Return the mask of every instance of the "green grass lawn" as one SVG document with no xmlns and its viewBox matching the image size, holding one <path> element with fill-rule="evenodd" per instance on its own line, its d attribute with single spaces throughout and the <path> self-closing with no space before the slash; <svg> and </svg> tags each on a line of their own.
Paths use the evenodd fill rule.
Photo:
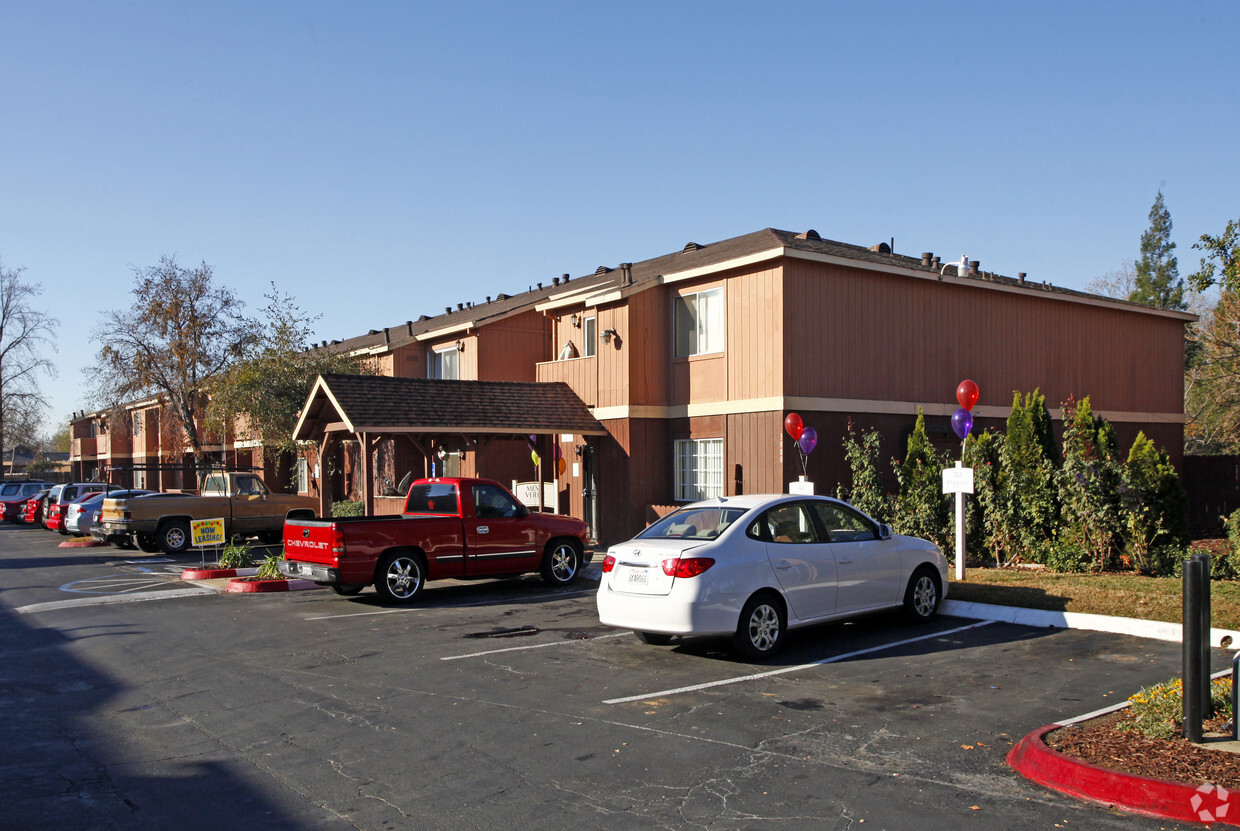
<svg viewBox="0 0 1240 831">
<path fill-rule="evenodd" d="M 964 582 L 951 580 L 948 599 L 1028 608 L 1119 616 L 1178 623 L 1182 622 L 1182 586 L 1180 578 L 1154 578 L 1125 573 L 1109 574 L 1090 574 L 1060 573 L 1020 569 L 969 568 Z M 1211 584 L 1212 625 L 1217 628 L 1240 630 L 1240 582 L 1214 580 Z"/>
</svg>

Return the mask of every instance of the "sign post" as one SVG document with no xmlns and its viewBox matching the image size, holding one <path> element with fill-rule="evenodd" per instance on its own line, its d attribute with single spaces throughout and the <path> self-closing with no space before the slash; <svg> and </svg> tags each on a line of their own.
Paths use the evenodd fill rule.
<svg viewBox="0 0 1240 831">
<path fill-rule="evenodd" d="M 963 462 L 957 461 L 954 468 L 947 468 L 942 471 L 944 494 L 955 494 L 955 548 L 956 580 L 963 581 L 965 577 L 965 566 L 964 561 L 966 545 L 965 527 L 964 494 L 973 494 L 973 469 L 963 467 Z"/>
</svg>

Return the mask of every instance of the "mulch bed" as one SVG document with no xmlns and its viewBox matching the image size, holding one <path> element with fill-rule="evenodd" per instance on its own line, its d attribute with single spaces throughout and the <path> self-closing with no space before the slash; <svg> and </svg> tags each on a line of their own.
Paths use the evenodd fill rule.
<svg viewBox="0 0 1240 831">
<path fill-rule="evenodd" d="M 1240 754 L 1193 744 L 1181 738 L 1163 739 L 1148 739 L 1138 730 L 1120 730 L 1115 725 L 1128 717 L 1125 710 L 1065 727 L 1047 734 L 1046 741 L 1056 751 L 1103 768 L 1154 778 L 1194 785 L 1212 784 L 1231 789 L 1240 789 Z M 1205 722 L 1204 728 L 1207 735 L 1222 730 L 1222 722 Z"/>
</svg>

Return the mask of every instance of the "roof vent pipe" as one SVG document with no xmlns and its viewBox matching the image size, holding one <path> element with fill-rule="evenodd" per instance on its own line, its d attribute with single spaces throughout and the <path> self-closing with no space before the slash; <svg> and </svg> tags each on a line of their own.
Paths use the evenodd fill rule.
<svg viewBox="0 0 1240 831">
<path fill-rule="evenodd" d="M 931 265 L 933 257 L 933 252 L 922 252 L 921 257 L 921 263 L 923 267 L 927 267 Z"/>
<path fill-rule="evenodd" d="M 553 285 L 556 286 L 560 285 L 560 279 L 559 277 L 555 277 L 554 279 L 553 277 Z"/>
<path fill-rule="evenodd" d="M 1026 281 L 1027 274 L 1024 272 L 1018 272 L 1018 280 L 1020 284 L 1024 284 Z"/>
<path fill-rule="evenodd" d="M 933 256 L 931 264 L 933 268 L 939 268 L 941 261 L 941 256 Z"/>
<path fill-rule="evenodd" d="M 570 281 L 570 276 L 567 272 L 562 275 L 562 282 L 567 283 Z"/>
<path fill-rule="evenodd" d="M 457 306 L 458 310 L 464 310 L 465 306 L 464 307 L 464 303 L 458 303 Z"/>
<path fill-rule="evenodd" d="M 632 267 L 632 263 L 620 263 L 621 277 L 621 286 L 629 286 L 633 284 Z"/>
<path fill-rule="evenodd" d="M 980 261 L 974 260 L 969 260 L 968 263 L 968 274 L 971 276 L 977 276 L 979 272 Z"/>
<path fill-rule="evenodd" d="M 445 313 L 450 314 L 451 314 L 452 310 L 450 306 L 446 307 L 445 308 Z"/>
</svg>

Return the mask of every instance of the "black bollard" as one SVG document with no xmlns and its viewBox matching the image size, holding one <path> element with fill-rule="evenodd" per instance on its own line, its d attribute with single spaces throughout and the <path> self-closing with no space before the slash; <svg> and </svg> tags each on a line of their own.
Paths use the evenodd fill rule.
<svg viewBox="0 0 1240 831">
<path fill-rule="evenodd" d="M 1182 736 L 1190 742 L 1200 743 L 1203 737 L 1202 726 L 1203 699 L 1202 682 L 1203 675 L 1201 642 L 1203 638 L 1201 612 L 1203 563 L 1195 557 L 1184 561 L 1182 585 L 1183 590 L 1182 635 L 1182 683 L 1183 701 Z"/>
<path fill-rule="evenodd" d="M 1209 554 L 1200 553 L 1193 556 L 1201 561 L 1203 573 L 1201 577 L 1202 595 L 1200 607 L 1201 617 L 1201 639 L 1202 711 L 1203 718 L 1207 719 L 1213 717 L 1212 693 L 1210 677 L 1211 657 L 1211 626 L 1212 622 L 1211 601 L 1211 559 Z"/>
</svg>

